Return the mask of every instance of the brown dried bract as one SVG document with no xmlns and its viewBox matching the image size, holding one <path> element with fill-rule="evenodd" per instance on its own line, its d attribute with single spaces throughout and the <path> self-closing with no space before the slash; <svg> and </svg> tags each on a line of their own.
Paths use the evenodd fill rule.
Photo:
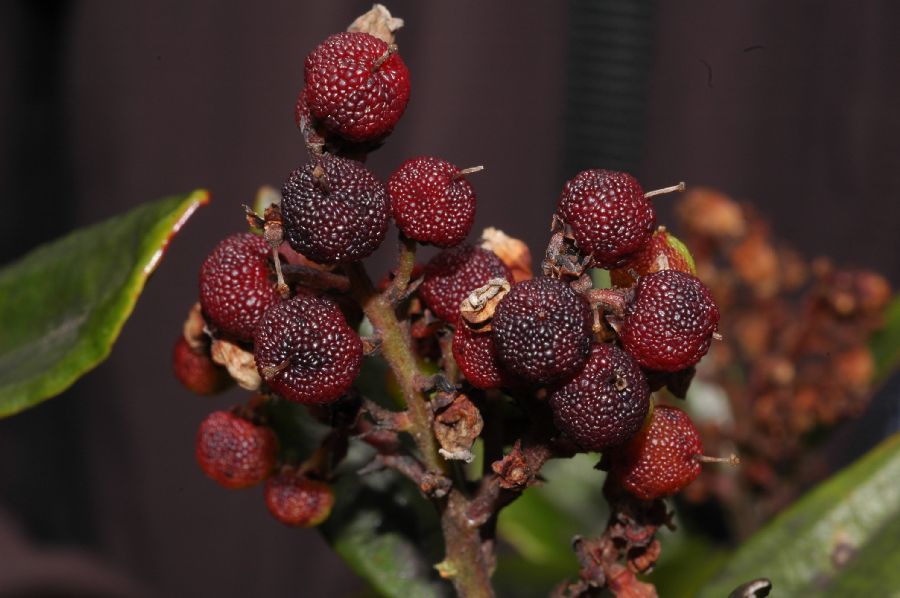
<svg viewBox="0 0 900 598">
<path fill-rule="evenodd" d="M 440 451 L 441 455 L 448 460 L 461 460 L 468 463 L 474 459 L 471 449 L 475 440 L 480 434 L 483 428 L 483 421 L 480 411 L 466 395 L 458 394 L 449 405 L 436 413 L 433 425 L 436 438 L 441 446 Z"/>
<path fill-rule="evenodd" d="M 261 385 L 261 378 L 258 372 L 254 358 L 253 353 L 245 350 L 236 344 L 222 339 L 214 339 L 211 346 L 211 357 L 215 363 L 225 366 L 231 376 L 242 388 L 253 391 L 258 390 Z"/>
<path fill-rule="evenodd" d="M 498 305 L 510 290 L 511 286 L 505 278 L 496 278 L 490 280 L 487 284 L 472 291 L 460 304 L 460 315 L 471 328 L 484 332 L 491 330 L 491 320 Z"/>
<path fill-rule="evenodd" d="M 369 11 L 359 16 L 347 29 L 348 32 L 358 32 L 367 33 L 382 40 L 389 45 L 395 44 L 395 32 L 404 26 L 404 21 L 400 18 L 393 17 L 389 11 L 384 5 L 375 3 Z"/>
<path fill-rule="evenodd" d="M 533 483 L 536 478 L 536 474 L 529 465 L 526 456 L 522 450 L 521 445 L 521 441 L 517 440 L 510 453 L 492 464 L 492 470 L 497 474 L 500 487 L 504 489 L 509 489 L 522 490 Z"/>
<path fill-rule="evenodd" d="M 481 246 L 497 255 L 510 270 L 513 276 L 513 282 L 519 282 L 533 277 L 531 252 L 527 245 L 519 239 L 508 236 L 503 231 L 493 227 L 487 227 L 481 234 Z"/>
</svg>

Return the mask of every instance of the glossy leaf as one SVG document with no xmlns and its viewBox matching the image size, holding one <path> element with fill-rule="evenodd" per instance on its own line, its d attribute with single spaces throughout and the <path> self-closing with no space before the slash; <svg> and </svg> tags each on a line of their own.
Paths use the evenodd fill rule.
<svg viewBox="0 0 900 598">
<path fill-rule="evenodd" d="M 703 598 L 727 596 L 735 587 L 754 578 L 765 577 L 773 582 L 773 596 L 891 596 L 900 585 L 900 433 L 883 443 L 857 462 L 811 491 L 743 545 L 720 573 L 699 595 Z"/>
<path fill-rule="evenodd" d="M 170 240 L 197 208 L 210 200 L 207 191 L 196 191 L 192 194 L 171 197 L 142 205 L 129 212 L 75 232 L 38 248 L 17 261 L 0 269 L 0 395 L 0 417 L 12 415 L 59 394 L 107 357 L 124 323 L 131 313 L 148 277 L 158 264 Z"/>
</svg>

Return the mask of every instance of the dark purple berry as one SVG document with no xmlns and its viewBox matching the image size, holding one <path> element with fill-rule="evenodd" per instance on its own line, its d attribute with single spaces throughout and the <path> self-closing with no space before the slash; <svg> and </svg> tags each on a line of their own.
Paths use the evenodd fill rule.
<svg viewBox="0 0 900 598">
<path fill-rule="evenodd" d="M 328 299 L 307 295 L 298 295 L 269 309 L 259 323 L 254 336 L 254 355 L 258 371 L 271 389 L 288 400 L 306 404 L 320 404 L 333 402 L 349 390 L 361 367 L 362 343 L 355 331 L 349 327 L 339 307 Z"/>
<path fill-rule="evenodd" d="M 561 381 L 575 375 L 584 365 L 591 351 L 592 335 L 592 314 L 588 303 L 567 284 L 557 279 L 542 277 L 516 283 L 498 306 L 493 316 L 492 332 L 499 359 L 508 370 L 529 382 L 542 384 Z"/>
<path fill-rule="evenodd" d="M 383 184 L 368 170 L 357 161 L 325 154 L 291 173 L 282 188 L 282 209 L 286 238 L 293 249 L 312 261 L 324 264 L 348 263 L 367 257 L 377 249 L 386 235 L 389 217 L 386 194 Z"/>
<path fill-rule="evenodd" d="M 644 375 L 638 364 L 626 353 L 612 344 L 595 344 L 584 368 L 572 379 L 563 386 L 554 390 L 550 396 L 550 403 L 557 428 L 582 448 L 591 451 L 601 451 L 625 442 L 640 429 L 648 412 L 650 391 Z"/>
</svg>

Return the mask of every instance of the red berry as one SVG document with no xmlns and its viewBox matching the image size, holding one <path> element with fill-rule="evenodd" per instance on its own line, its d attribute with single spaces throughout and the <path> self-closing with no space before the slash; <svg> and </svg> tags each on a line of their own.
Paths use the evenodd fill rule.
<svg viewBox="0 0 900 598">
<path fill-rule="evenodd" d="M 627 307 L 620 333 L 620 338 L 623 348 L 643 366 L 650 369 L 673 372 L 685 369 L 697 363 L 707 353 L 719 319 L 719 311 L 709 291 L 700 280 L 689 274 L 668 269 L 641 277 L 636 286 L 634 299 Z"/>
<path fill-rule="evenodd" d="M 280 301 L 275 285 L 275 277 L 271 259 L 271 247 L 260 237 L 250 233 L 238 233 L 221 241 L 203 263 L 200 272 L 200 303 L 208 322 L 217 332 L 245 342 L 251 341 L 255 324 L 269 306 Z"/>
<path fill-rule="evenodd" d="M 475 194 L 470 184 L 463 177 L 457 167 L 441 159 L 430 157 L 419 157 L 407 161 L 388 178 L 387 188 L 390 198 L 392 214 L 402 232 L 410 239 L 443 247 L 455 246 L 466 238 L 474 221 L 476 205 Z"/>
<path fill-rule="evenodd" d="M 282 188 L 282 210 L 286 237 L 291 247 L 312 261 L 324 264 L 349 263 L 366 257 L 376 250 L 386 235 L 389 216 L 384 186 L 373 174 L 357 161 L 326 154 L 291 173 Z"/>
<path fill-rule="evenodd" d="M 584 365 L 591 351 L 592 335 L 592 314 L 588 303 L 566 283 L 554 278 L 541 277 L 517 283 L 498 305 L 493 317 L 492 332 L 500 361 L 511 372 L 530 382 L 542 384 L 561 381 L 575 375 Z"/>
<path fill-rule="evenodd" d="M 196 440 L 196 455 L 199 465 L 206 475 L 225 487 L 235 489 L 248 487 L 263 481 L 270 474 L 276 463 L 278 448 L 277 438 L 269 427 L 259 426 L 228 411 L 218 411 L 212 413 L 201 423 Z"/>
<path fill-rule="evenodd" d="M 195 394 L 204 395 L 216 394 L 228 388 L 233 382 L 226 369 L 214 363 L 207 353 L 194 351 L 183 336 L 179 336 L 173 350 L 173 368 L 175 376 L 183 386 Z"/>
<path fill-rule="evenodd" d="M 496 255 L 488 250 L 468 244 L 462 244 L 456 247 L 442 251 L 431 259 L 425 267 L 423 281 L 419 288 L 420 297 L 437 317 L 449 323 L 455 323 L 459 315 L 460 304 L 470 292 L 488 283 L 491 279 L 500 278 L 511 280 L 511 272 Z"/>
<path fill-rule="evenodd" d="M 558 203 L 557 213 L 571 229 L 576 243 L 580 250 L 593 258 L 595 265 L 608 269 L 622 266 L 632 255 L 641 250 L 651 237 L 656 220 L 653 206 L 644 196 L 644 192 L 636 179 L 627 173 L 604 170 L 585 170 L 566 183 Z"/>
<path fill-rule="evenodd" d="M 305 62 L 306 97 L 311 113 L 329 129 L 347 139 L 356 142 L 376 140 L 390 133 L 405 111 L 410 92 L 409 74 L 405 64 L 395 49 L 390 49 L 387 43 L 369 34 L 344 32 L 332 35 L 308 55 Z"/>
<path fill-rule="evenodd" d="M 327 483 L 311 479 L 293 472 L 283 472 L 267 480 L 264 494 L 268 509 L 277 520 L 286 525 L 300 527 L 312 527 L 318 525 L 327 519 L 330 514 L 334 501 L 334 494 L 332 489 Z"/>
<path fill-rule="evenodd" d="M 456 327 L 452 343 L 452 352 L 457 365 L 462 373 L 472 386 L 482 389 L 498 388 L 509 385 L 507 379 L 508 375 L 502 367 L 497 356 L 493 338 L 490 332 L 475 332 L 460 319 Z"/>
<path fill-rule="evenodd" d="M 320 404 L 333 402 L 347 392 L 360 371 L 362 355 L 362 343 L 355 331 L 349 327 L 339 307 L 329 299 L 306 295 L 299 295 L 272 307 L 261 319 L 254 337 L 254 355 L 259 372 L 271 390 L 289 400 L 306 404 Z"/>
<path fill-rule="evenodd" d="M 612 344 L 594 344 L 588 363 L 572 380 L 551 393 L 550 402 L 557 428 L 585 450 L 601 451 L 625 442 L 641 428 L 649 409 L 650 390 L 641 368 L 628 354 Z"/>
<path fill-rule="evenodd" d="M 657 405 L 641 430 L 612 455 L 610 475 L 624 488 L 639 498 L 649 500 L 677 494 L 700 474 L 701 466 L 696 457 L 702 455 L 703 449 L 699 433 L 686 413 L 675 407 Z"/>
<path fill-rule="evenodd" d="M 632 276 L 630 271 L 634 271 L 639 277 L 665 269 L 669 269 L 696 275 L 696 267 L 693 258 L 685 245 L 676 237 L 661 227 L 652 236 L 650 240 L 643 249 L 627 262 L 622 268 L 610 270 L 610 276 L 612 284 L 617 287 L 624 288 L 632 286 L 636 281 Z"/>
</svg>

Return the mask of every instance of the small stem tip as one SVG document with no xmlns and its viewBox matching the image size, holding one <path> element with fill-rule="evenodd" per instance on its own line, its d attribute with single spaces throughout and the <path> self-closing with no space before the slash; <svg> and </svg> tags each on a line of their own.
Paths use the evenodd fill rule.
<svg viewBox="0 0 900 598">
<path fill-rule="evenodd" d="M 712 336 L 713 340 L 720 341 L 722 341 L 724 337 L 721 333 L 717 332 L 713 332 L 711 336 Z"/>
<path fill-rule="evenodd" d="M 703 455 L 694 455 L 694 460 L 703 463 L 724 463 L 734 467 L 741 463 L 740 458 L 735 454 L 733 453 L 727 457 L 715 457 Z"/>
<path fill-rule="evenodd" d="M 452 180 L 457 180 L 467 175 L 479 172 L 485 169 L 483 165 L 479 165 L 477 166 L 469 167 L 460 170 L 452 176 Z"/>
<path fill-rule="evenodd" d="M 372 73 L 376 72 L 391 56 L 393 54 L 397 52 L 398 48 L 396 44 L 390 44 L 387 49 L 373 64 L 371 70 Z"/>
<path fill-rule="evenodd" d="M 276 247 L 272 247 L 273 260 L 277 278 L 277 283 L 276 288 L 281 297 L 287 299 L 290 293 L 290 288 L 286 283 L 283 274 L 279 253 Z"/>
<path fill-rule="evenodd" d="M 686 188 L 686 183 L 682 181 L 676 185 L 671 186 L 647 192 L 643 196 L 648 199 L 658 195 L 668 194 L 674 192 L 683 192 Z"/>
</svg>

